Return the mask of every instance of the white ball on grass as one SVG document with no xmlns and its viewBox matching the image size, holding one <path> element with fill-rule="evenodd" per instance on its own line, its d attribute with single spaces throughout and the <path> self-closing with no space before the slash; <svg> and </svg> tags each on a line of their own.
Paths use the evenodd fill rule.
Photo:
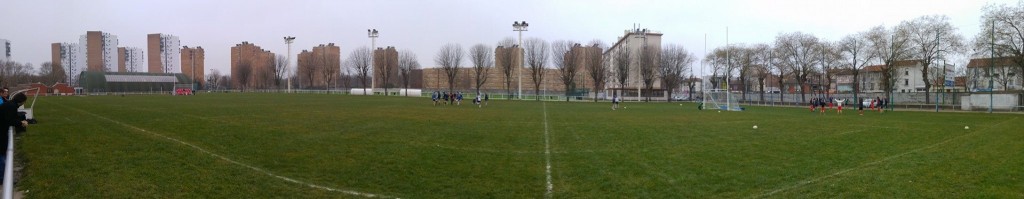
<svg viewBox="0 0 1024 199">
<path fill-rule="evenodd" d="M 758 129 L 758 127 L 759 126 L 755 125 L 754 124 L 753 129 Z"/>
<path fill-rule="evenodd" d="M 718 113 L 721 113 L 721 111 L 718 111 Z"/>
<path fill-rule="evenodd" d="M 965 126 L 964 129 L 967 130 L 969 129 L 969 126 Z"/>
</svg>

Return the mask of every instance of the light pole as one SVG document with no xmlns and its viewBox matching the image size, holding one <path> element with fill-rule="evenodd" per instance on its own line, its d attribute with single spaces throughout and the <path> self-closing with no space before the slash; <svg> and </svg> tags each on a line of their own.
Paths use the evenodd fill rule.
<svg viewBox="0 0 1024 199">
<path fill-rule="evenodd" d="M 296 37 L 289 36 L 287 36 L 283 38 L 287 46 L 287 50 L 286 67 L 285 65 L 286 71 L 291 72 L 290 65 L 291 49 L 291 45 Z M 291 81 L 292 77 L 288 76 L 290 77 L 287 77 L 287 92 L 290 93 L 292 92 L 291 85 Z"/>
<path fill-rule="evenodd" d="M 375 78 L 374 74 L 376 71 L 374 70 L 373 55 L 372 57 L 374 50 L 375 52 L 375 42 L 376 38 L 380 35 L 376 29 L 367 29 L 369 39 L 370 37 L 371 39 L 371 61 L 370 68 L 371 68 L 370 72 L 371 80 L 371 93 L 375 86 Z"/>
<path fill-rule="evenodd" d="M 518 32 L 519 37 L 518 42 L 518 46 L 521 50 L 520 59 L 520 63 L 517 69 L 518 77 L 518 98 L 522 101 L 522 72 L 523 64 L 525 57 L 525 50 L 522 44 L 522 31 L 528 31 L 528 23 L 524 21 L 520 22 L 518 21 L 514 21 L 513 26 L 514 31 Z"/>
</svg>

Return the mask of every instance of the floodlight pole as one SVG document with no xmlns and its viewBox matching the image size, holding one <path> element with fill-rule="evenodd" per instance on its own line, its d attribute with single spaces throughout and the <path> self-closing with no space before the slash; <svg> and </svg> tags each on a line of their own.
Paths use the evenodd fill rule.
<svg viewBox="0 0 1024 199">
<path fill-rule="evenodd" d="M 375 29 L 368 29 L 368 37 L 371 38 L 371 62 L 370 66 L 371 82 L 370 89 L 372 94 L 374 87 L 375 89 L 375 76 L 374 74 L 376 71 L 372 69 L 374 69 L 374 59 L 373 53 L 374 54 L 376 49 L 375 44 L 376 39 L 379 35 L 379 32 Z"/>
<path fill-rule="evenodd" d="M 284 40 L 287 45 L 287 51 L 286 66 L 286 71 L 291 72 L 290 64 L 291 52 L 291 45 L 296 37 L 287 36 L 283 38 L 285 39 Z M 292 87 L 291 81 L 292 77 L 288 77 L 287 80 L 287 93 L 291 93 L 292 91 L 291 85 Z"/>
<path fill-rule="evenodd" d="M 991 23 L 991 32 L 990 55 L 990 67 L 988 68 L 989 84 L 990 101 L 989 106 L 988 113 L 992 113 L 993 111 L 993 102 L 994 104 L 993 95 L 994 97 L 993 91 L 994 93 L 993 84 L 994 84 L 993 79 L 992 70 L 995 66 L 994 49 L 994 31 L 995 23 L 994 19 Z"/>
<path fill-rule="evenodd" d="M 522 31 L 528 31 L 528 23 L 524 21 L 521 22 L 515 21 L 513 25 L 513 31 L 518 32 L 518 48 L 521 49 L 521 53 L 519 57 L 520 61 L 518 68 L 517 67 L 518 78 L 517 83 L 518 81 L 517 97 L 522 101 L 522 71 L 523 65 L 525 61 L 525 49 L 522 44 Z"/>
</svg>

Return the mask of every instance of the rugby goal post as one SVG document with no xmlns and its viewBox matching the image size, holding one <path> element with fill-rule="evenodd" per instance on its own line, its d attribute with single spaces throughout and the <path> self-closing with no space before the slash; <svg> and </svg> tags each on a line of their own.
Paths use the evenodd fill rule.
<svg viewBox="0 0 1024 199">
<path fill-rule="evenodd" d="M 702 84 L 707 86 L 703 86 L 702 93 L 702 109 L 707 110 L 715 110 L 738 111 L 742 111 L 745 109 L 739 105 L 739 101 L 734 97 L 736 96 L 732 94 L 726 89 L 722 89 L 710 87 L 709 81 Z"/>
</svg>

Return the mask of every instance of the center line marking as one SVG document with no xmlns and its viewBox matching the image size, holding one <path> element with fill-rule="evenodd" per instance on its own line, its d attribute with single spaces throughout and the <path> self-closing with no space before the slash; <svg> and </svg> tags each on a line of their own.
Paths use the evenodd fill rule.
<svg viewBox="0 0 1024 199">
<path fill-rule="evenodd" d="M 549 128 L 547 116 L 546 106 L 546 102 L 542 102 L 544 116 L 545 138 L 545 149 L 546 171 L 546 189 L 545 198 L 549 199 L 553 197 L 553 188 L 551 166 L 551 156 L 549 139 Z"/>
</svg>

